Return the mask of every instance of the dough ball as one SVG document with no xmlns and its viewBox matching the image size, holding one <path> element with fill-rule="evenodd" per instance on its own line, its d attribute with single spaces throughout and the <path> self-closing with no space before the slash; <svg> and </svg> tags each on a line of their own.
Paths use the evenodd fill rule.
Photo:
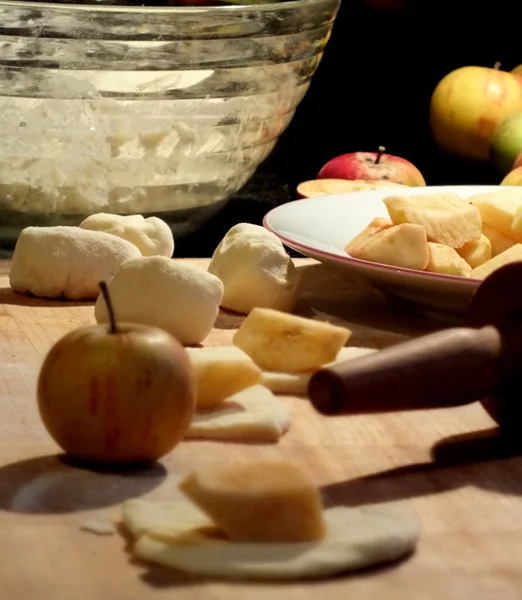
<svg viewBox="0 0 522 600">
<path fill-rule="evenodd" d="M 246 223 L 240 223 L 229 230 L 216 249 L 211 260 L 208 271 L 221 279 L 224 285 L 224 295 L 222 307 L 239 313 L 248 314 L 254 307 L 263 307 L 286 311 L 290 311 L 294 308 L 297 298 L 299 275 L 292 261 L 277 236 L 260 226 Z"/>
<path fill-rule="evenodd" d="M 138 558 L 191 574 L 226 579 L 249 579 L 274 581 L 329 578 L 336 575 L 398 560 L 412 553 L 418 541 L 418 530 L 414 522 L 383 507 L 371 506 L 356 508 L 338 507 L 325 509 L 326 535 L 320 541 L 293 543 L 239 543 L 220 538 L 203 512 L 178 492 L 169 503 L 159 505 L 145 500 L 129 500 L 123 506 L 124 525 L 138 536 L 132 553 Z"/>
<path fill-rule="evenodd" d="M 136 246 L 127 241 L 103 232 L 86 230 L 68 226 L 56 227 L 27 227 L 21 232 L 15 247 L 9 276 L 11 288 L 16 292 L 27 293 L 46 298 L 63 298 L 74 301 L 95 299 L 99 293 L 99 281 L 109 280 L 126 260 L 142 256 Z"/>
<path fill-rule="evenodd" d="M 158 327 L 167 331 L 184 345 L 194 345 L 203 341 L 213 328 L 219 309 L 223 294 L 223 285 L 219 279 L 205 270 L 164 257 L 154 256 L 135 259 L 126 262 L 116 273 L 108 285 L 117 320 Z M 98 323 L 107 323 L 109 319 L 105 301 L 100 294 L 95 306 L 95 317 Z"/>
<path fill-rule="evenodd" d="M 174 238 L 170 228 L 162 219 L 155 217 L 145 218 L 140 214 L 126 216 L 103 213 L 97 213 L 86 218 L 79 226 L 84 229 L 105 232 L 129 241 L 138 248 L 143 256 L 150 256 L 157 255 L 171 258 L 174 251 Z"/>
</svg>

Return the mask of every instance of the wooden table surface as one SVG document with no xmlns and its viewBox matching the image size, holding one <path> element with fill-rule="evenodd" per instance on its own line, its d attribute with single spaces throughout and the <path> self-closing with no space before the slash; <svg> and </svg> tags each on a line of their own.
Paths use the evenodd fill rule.
<svg viewBox="0 0 522 600">
<path fill-rule="evenodd" d="M 347 599 L 368 600 L 510 600 L 522 598 L 522 460 L 501 441 L 491 420 L 478 404 L 452 409 L 328 419 L 316 414 L 305 399 L 287 397 L 292 413 L 292 428 L 279 444 L 259 446 L 196 441 L 183 443 L 158 465 L 140 473 L 102 474 L 67 466 L 41 425 L 36 409 L 35 384 L 41 361 L 52 343 L 76 326 L 94 322 L 92 305 L 47 302 L 15 295 L 9 289 L 6 263 L 0 264 L 0 393 L 2 417 L 0 424 L 0 598 L 7 600 L 240 600 L 307 600 L 310 593 L 320 593 L 325 600 Z M 358 505 L 383 502 L 411 515 L 419 523 L 421 538 L 416 555 L 399 565 L 320 583 L 275 585 L 234 584 L 201 581 L 131 561 L 123 538 L 118 535 L 100 536 L 80 530 L 87 518 L 110 519 L 118 517 L 121 501 L 138 496 L 168 500 L 176 477 L 196 465 L 217 464 L 227 460 L 247 461 L 251 458 L 284 455 L 302 461 L 323 488 L 325 502 Z M 344 279 L 338 272 L 309 260 L 298 260 L 305 281 L 298 312 L 347 324 L 353 331 L 352 344 L 381 348 L 438 328 L 437 324 L 390 310 L 383 297 L 358 281 Z M 207 343 L 214 345 L 228 344 L 241 318 L 221 314 Z"/>
</svg>

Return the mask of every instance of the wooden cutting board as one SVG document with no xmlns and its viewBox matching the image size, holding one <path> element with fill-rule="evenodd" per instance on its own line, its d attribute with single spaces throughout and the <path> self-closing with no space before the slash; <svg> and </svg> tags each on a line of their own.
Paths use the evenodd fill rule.
<svg viewBox="0 0 522 600">
<path fill-rule="evenodd" d="M 52 343 L 74 327 L 94 322 L 92 305 L 53 303 L 11 294 L 6 275 L 0 276 L 0 598 L 7 600 L 236 600 L 307 600 L 313 592 L 326 600 L 343 599 L 408 600 L 510 600 L 522 597 L 522 461 L 503 446 L 491 421 L 478 404 L 456 409 L 326 419 L 316 414 L 304 398 L 287 398 L 293 417 L 291 430 L 278 445 L 259 446 L 208 442 L 183 442 L 167 459 L 147 471 L 123 475 L 94 473 L 69 466 L 57 458 L 58 450 L 43 429 L 36 410 L 35 384 L 41 361 Z M 393 567 L 316 584 L 256 585 L 204 582 L 131 561 L 120 535 L 102 536 L 80 530 L 85 521 L 118 518 L 121 501 L 138 496 L 168 500 L 174 485 L 174 476 L 198 465 L 283 455 L 303 461 L 323 488 L 326 501 L 356 505 L 384 502 L 416 518 L 422 531 L 418 552 L 409 560 Z M 384 347 L 435 328 L 435 324 L 391 311 L 381 296 L 356 280 L 345 280 L 336 271 L 308 260 L 297 261 L 303 271 L 304 285 L 299 313 L 346 323 L 354 332 L 353 345 Z M 241 318 L 221 314 L 207 343 L 215 345 L 228 344 Z M 9 264 L 2 264 L 0 273 L 6 273 Z M 206 261 L 192 261 L 205 267 Z"/>
</svg>

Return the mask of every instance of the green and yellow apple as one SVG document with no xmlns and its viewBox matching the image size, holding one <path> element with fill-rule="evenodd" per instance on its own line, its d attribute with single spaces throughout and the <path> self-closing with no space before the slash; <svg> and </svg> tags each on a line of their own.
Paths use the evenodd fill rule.
<svg viewBox="0 0 522 600">
<path fill-rule="evenodd" d="M 449 154 L 473 160 L 486 161 L 490 158 L 491 141 L 497 128 L 504 119 L 522 110 L 522 78 L 509 72 L 501 71 L 498 64 L 493 68 L 474 66 L 463 67 L 451 72 L 442 79 L 436 87 L 431 98 L 430 109 L 430 125 L 435 141 L 440 148 Z"/>
<path fill-rule="evenodd" d="M 519 166 L 507 174 L 502 181 L 500 185 L 507 186 L 522 186 L 522 166 Z"/>
<path fill-rule="evenodd" d="M 514 168 L 515 162 L 522 151 L 522 112 L 517 112 L 505 119 L 497 128 L 491 142 L 491 158 L 499 170 L 502 175 L 506 175 Z"/>
<path fill-rule="evenodd" d="M 37 388 L 38 407 L 45 427 L 57 444 L 71 457 L 84 461 L 113 465 L 135 464 L 152 462 L 170 452 L 185 435 L 190 425 L 195 408 L 195 383 L 188 355 L 181 345 L 168 333 L 159 329 L 132 324 L 116 324 L 112 316 L 110 325 L 90 325 L 73 330 L 57 341 L 47 354 L 40 371 Z"/>
</svg>

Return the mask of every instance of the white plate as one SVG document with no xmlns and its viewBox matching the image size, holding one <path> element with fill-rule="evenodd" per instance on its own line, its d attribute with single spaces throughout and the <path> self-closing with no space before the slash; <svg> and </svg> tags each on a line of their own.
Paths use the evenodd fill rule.
<svg viewBox="0 0 522 600">
<path fill-rule="evenodd" d="M 399 190 L 375 190 L 331 195 L 299 200 L 282 205 L 269 212 L 264 219 L 264 226 L 278 236 L 286 246 L 324 263 L 331 263 L 343 268 L 349 273 L 362 277 L 378 289 L 415 304 L 425 314 L 438 319 L 457 320 L 465 311 L 481 280 L 424 272 L 410 269 L 400 268 L 353 258 L 345 253 L 344 248 L 349 241 L 366 227 L 374 217 L 389 217 L 382 199 L 394 193 L 405 195 L 429 194 L 445 192 L 453 193 L 464 199 L 480 193 L 498 191 L 500 186 L 433 186 L 408 188 Z"/>
</svg>

